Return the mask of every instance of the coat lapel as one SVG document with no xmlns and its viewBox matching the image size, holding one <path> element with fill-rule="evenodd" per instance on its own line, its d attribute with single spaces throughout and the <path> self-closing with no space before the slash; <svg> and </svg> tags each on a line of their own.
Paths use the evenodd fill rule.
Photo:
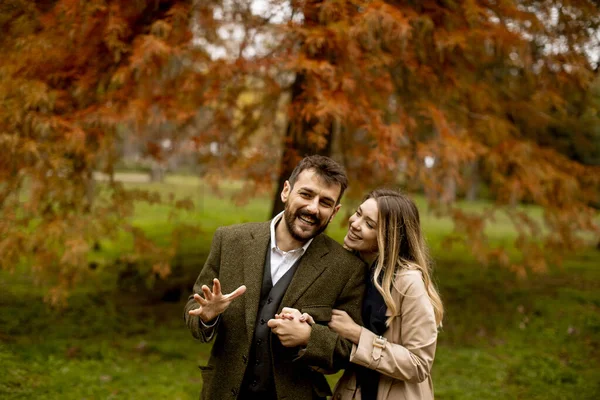
<svg viewBox="0 0 600 400">
<path fill-rule="evenodd" d="M 298 265 L 293 278 L 281 302 L 280 308 L 287 307 L 293 307 L 298 300 L 302 295 L 322 273 L 328 267 L 319 260 L 330 251 L 323 235 L 318 235 L 313 241 Z"/>
<path fill-rule="evenodd" d="M 266 253 L 269 246 L 270 238 L 270 221 L 260 224 L 250 235 L 250 240 L 244 243 L 245 247 L 242 258 L 244 278 L 244 284 L 247 288 L 246 292 L 242 297 L 245 303 L 246 322 L 247 330 L 250 340 L 252 340 L 260 299 Z"/>
</svg>

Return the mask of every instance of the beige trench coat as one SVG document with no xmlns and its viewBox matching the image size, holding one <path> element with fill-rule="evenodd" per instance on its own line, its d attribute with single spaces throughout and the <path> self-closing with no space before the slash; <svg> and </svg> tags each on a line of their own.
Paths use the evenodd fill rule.
<svg viewBox="0 0 600 400">
<path fill-rule="evenodd" d="M 372 332 L 363 327 L 358 345 L 353 345 L 350 362 L 373 369 L 381 373 L 376 400 L 417 400 L 434 398 L 431 371 L 436 348 L 437 330 L 433 308 L 425 290 L 421 272 L 417 270 L 405 270 L 397 276 L 392 294 L 399 307 L 400 313 L 398 317 L 394 318 L 384 335 L 385 340 L 381 340 Z M 356 376 L 350 367 L 344 374 L 336 386 L 333 400 L 361 400 L 360 388 L 356 388 Z"/>
</svg>

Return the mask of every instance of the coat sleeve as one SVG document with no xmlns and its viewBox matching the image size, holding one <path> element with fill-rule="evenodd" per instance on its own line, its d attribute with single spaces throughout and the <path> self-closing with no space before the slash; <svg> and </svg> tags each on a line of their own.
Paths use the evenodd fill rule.
<svg viewBox="0 0 600 400">
<path fill-rule="evenodd" d="M 358 345 L 353 345 L 350 361 L 357 364 L 377 371 L 390 377 L 412 383 L 424 382 L 430 374 L 434 359 L 437 340 L 437 327 L 433 307 L 426 292 L 420 274 L 411 274 L 404 277 L 410 282 L 401 286 L 406 288 L 401 296 L 401 314 L 396 318 L 401 318 L 401 332 L 398 337 L 393 338 L 394 343 L 381 339 L 372 332 L 363 327 Z"/>
<path fill-rule="evenodd" d="M 341 337 L 327 326 L 323 325 L 315 324 L 312 329 L 308 344 L 304 350 L 301 350 L 299 358 L 309 365 L 317 367 L 322 371 L 333 373 L 348 366 L 352 343 L 348 340 Z M 344 310 L 356 321 L 362 325 L 361 314 L 361 308 L 364 295 L 365 269 L 363 264 L 359 262 L 354 270 L 353 274 L 346 284 L 333 308 Z"/>
<path fill-rule="evenodd" d="M 205 284 L 212 288 L 212 282 L 214 278 L 219 278 L 219 271 L 221 255 L 222 228 L 218 228 L 215 232 L 213 238 L 209 255 L 193 287 L 193 293 L 203 294 L 201 288 Z M 205 342 L 210 342 L 213 338 L 221 319 L 219 316 L 215 322 L 203 324 L 199 317 L 189 315 L 188 311 L 199 308 L 199 306 L 193 298 L 193 294 L 189 297 L 184 309 L 184 319 L 187 326 L 195 338 Z"/>
</svg>

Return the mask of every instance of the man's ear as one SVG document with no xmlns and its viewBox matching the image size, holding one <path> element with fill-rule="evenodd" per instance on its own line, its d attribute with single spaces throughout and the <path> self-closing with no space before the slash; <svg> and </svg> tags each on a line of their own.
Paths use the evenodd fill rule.
<svg viewBox="0 0 600 400">
<path fill-rule="evenodd" d="M 329 220 L 331 222 L 340 209 L 341 208 L 341 204 L 339 204 L 335 206 L 332 214 Z"/>
<path fill-rule="evenodd" d="M 292 188 L 288 180 L 287 179 L 284 183 L 284 187 L 280 195 L 283 203 L 287 203 L 286 202 L 291 192 Z"/>
</svg>

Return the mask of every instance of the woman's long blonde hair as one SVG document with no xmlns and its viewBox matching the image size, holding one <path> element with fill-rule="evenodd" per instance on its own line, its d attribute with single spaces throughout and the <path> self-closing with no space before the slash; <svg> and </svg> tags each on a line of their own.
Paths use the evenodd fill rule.
<svg viewBox="0 0 600 400">
<path fill-rule="evenodd" d="M 376 189 L 367 195 L 365 200 L 372 198 L 377 202 L 378 210 L 378 250 L 379 254 L 374 274 L 374 284 L 383 297 L 387 307 L 391 311 L 391 315 L 386 322 L 387 327 L 398 314 L 398 305 L 394 301 L 391 293 L 396 274 L 407 268 L 414 268 L 421 271 L 426 291 L 434 310 L 436 325 L 441 326 L 444 312 L 442 301 L 431 278 L 431 266 L 427 247 L 421 231 L 419 211 L 413 201 L 405 195 L 395 190 L 387 189 Z"/>
</svg>

